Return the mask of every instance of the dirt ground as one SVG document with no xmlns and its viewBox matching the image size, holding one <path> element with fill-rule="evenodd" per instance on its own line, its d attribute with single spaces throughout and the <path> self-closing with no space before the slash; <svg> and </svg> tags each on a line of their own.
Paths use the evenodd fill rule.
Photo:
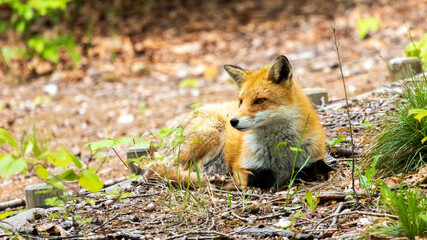
<svg viewBox="0 0 427 240">
<path fill-rule="evenodd" d="M 192 5 L 176 7 L 160 1 L 159 9 L 147 8 L 133 11 L 132 1 L 123 1 L 113 19 L 97 14 L 96 8 L 104 9 L 108 7 L 88 4 L 83 6 L 81 17 L 73 27 L 83 29 L 79 36 L 82 42 L 87 42 L 83 27 L 90 15 L 94 23 L 91 44 L 79 65 L 71 70 L 52 67 L 34 60 L 27 67 L 40 74 L 31 80 L 16 85 L 11 79 L 10 72 L 4 68 L 0 70 L 0 105 L 4 106 L 0 111 L 0 125 L 18 139 L 36 127 L 39 139 L 46 141 L 47 148 L 53 150 L 59 146 L 69 149 L 86 161 L 90 154 L 85 144 L 107 138 L 138 137 L 147 132 L 155 132 L 177 115 L 191 110 L 190 106 L 194 103 L 218 102 L 236 99 L 237 87 L 231 82 L 222 68 L 223 64 L 234 64 L 251 70 L 270 64 L 278 55 L 285 54 L 293 65 L 294 74 L 304 88 L 321 87 L 327 88 L 331 103 L 344 97 L 334 44 L 331 25 L 338 26 L 338 39 L 350 97 L 374 89 L 388 83 L 388 74 L 385 62 L 391 58 L 404 56 L 404 48 L 410 41 L 408 30 L 416 41 L 427 31 L 427 1 L 412 0 L 378 1 L 318 1 L 249 1 L 225 3 L 221 1 L 211 1 L 203 6 Z M 39 181 L 35 174 L 14 176 L 0 182 L 0 201 L 23 197 L 24 185 Z M 128 175 L 127 170 L 110 151 L 111 160 L 98 171 L 103 180 Z M 369 16 L 381 19 L 379 31 L 370 33 L 364 40 L 357 37 L 356 20 Z M 197 79 L 198 88 L 179 88 L 180 83 L 185 79 Z M 9 33 L 0 37 L 0 45 L 12 42 Z M 49 96 L 39 104 L 34 103 L 36 99 L 44 96 Z M 122 157 L 127 149 L 118 149 Z M 8 150 L 0 147 L 0 153 Z M 151 10 L 152 14 L 143 15 Z"/>
</svg>

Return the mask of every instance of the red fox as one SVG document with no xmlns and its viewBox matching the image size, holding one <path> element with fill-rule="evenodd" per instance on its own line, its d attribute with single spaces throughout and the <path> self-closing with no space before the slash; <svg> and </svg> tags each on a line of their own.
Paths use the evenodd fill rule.
<svg viewBox="0 0 427 240">
<path fill-rule="evenodd" d="M 231 65 L 224 65 L 226 71 L 239 87 L 239 101 L 208 105 L 198 109 L 199 114 L 195 115 L 186 125 L 184 131 L 186 141 L 181 148 L 179 156 L 175 157 L 175 163 L 179 162 L 181 175 L 177 174 L 176 168 L 157 163 L 150 166 L 151 170 L 162 176 L 166 174 L 172 180 L 184 182 L 188 180 L 188 170 L 195 158 L 199 170 L 203 170 L 206 174 L 219 173 L 230 173 L 233 177 L 235 186 L 242 187 L 250 186 L 264 188 L 270 188 L 280 186 L 290 180 L 296 151 L 298 152 L 295 164 L 295 172 L 302 167 L 299 177 L 305 180 L 317 180 L 317 174 L 321 174 L 326 177 L 331 168 L 325 163 L 325 133 L 315 112 L 309 100 L 297 82 L 293 80 L 292 68 L 286 56 L 279 56 L 271 66 L 252 71 Z M 303 136 L 299 151 L 297 147 L 301 136 Z"/>
</svg>

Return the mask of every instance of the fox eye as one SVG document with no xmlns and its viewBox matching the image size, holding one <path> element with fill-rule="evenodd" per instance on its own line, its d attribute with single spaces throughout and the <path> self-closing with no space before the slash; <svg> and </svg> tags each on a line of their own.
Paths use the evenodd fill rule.
<svg viewBox="0 0 427 240">
<path fill-rule="evenodd" d="M 243 101 L 242 100 L 241 98 L 239 101 L 239 105 L 241 105 Z"/>
<path fill-rule="evenodd" d="M 255 100 L 254 103 L 255 104 L 261 104 L 265 102 L 266 98 L 259 98 Z"/>
</svg>

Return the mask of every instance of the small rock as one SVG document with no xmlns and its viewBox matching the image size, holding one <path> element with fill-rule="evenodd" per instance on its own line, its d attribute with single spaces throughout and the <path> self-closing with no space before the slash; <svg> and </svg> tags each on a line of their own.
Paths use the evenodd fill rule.
<svg viewBox="0 0 427 240">
<path fill-rule="evenodd" d="M 50 95 L 51 96 L 55 96 L 57 94 L 58 90 L 58 86 L 59 85 L 55 84 L 49 83 L 51 84 L 45 84 L 47 85 L 43 86 L 43 91 L 44 91 Z"/>
<path fill-rule="evenodd" d="M 151 203 L 150 203 L 146 206 L 145 210 L 150 212 L 155 210 L 156 209 L 155 204 Z"/>
<path fill-rule="evenodd" d="M 121 124 L 129 124 L 133 122 L 134 120 L 134 116 L 132 114 L 124 113 L 122 114 L 121 114 L 118 120 L 118 123 Z"/>
<path fill-rule="evenodd" d="M 346 195 L 344 198 L 345 201 L 351 201 L 355 200 L 354 196 L 350 195 Z"/>
<path fill-rule="evenodd" d="M 292 221 L 291 221 L 287 218 L 281 218 L 275 225 L 274 223 L 274 227 L 280 228 L 284 228 L 288 227 L 292 225 Z"/>
<path fill-rule="evenodd" d="M 251 212 L 249 213 L 258 213 L 260 210 L 260 206 L 259 204 L 255 202 L 256 203 L 253 203 L 250 207 L 249 211 Z"/>
<path fill-rule="evenodd" d="M 300 197 L 296 197 L 294 198 L 293 198 L 291 202 L 292 202 L 293 205 L 300 204 L 301 202 L 301 198 Z"/>
<path fill-rule="evenodd" d="M 94 76 L 95 77 L 100 75 L 100 73 L 96 68 L 91 67 L 88 69 L 88 73 L 90 76 Z"/>
<path fill-rule="evenodd" d="M 72 221 L 62 221 L 60 224 L 61 227 L 65 230 L 66 230 L 70 229 L 73 225 Z"/>
<path fill-rule="evenodd" d="M 264 228 L 251 228 L 240 231 L 240 234 L 254 236 L 262 237 L 275 236 L 282 236 L 287 238 L 291 238 L 293 237 L 295 233 L 293 231 L 281 229 L 270 228 L 266 228 L 262 227 Z"/>
<path fill-rule="evenodd" d="M 149 74 L 149 70 L 146 65 L 142 62 L 136 62 L 132 64 L 131 69 L 132 73 L 140 74 L 144 75 L 148 75 Z"/>
<path fill-rule="evenodd" d="M 133 222 L 139 222 L 139 218 L 137 216 L 133 215 L 130 217 L 130 220 Z"/>
<path fill-rule="evenodd" d="M 101 217 L 97 216 L 93 217 L 95 218 L 92 218 L 91 222 L 92 224 L 99 225 L 103 223 L 103 221 Z"/>
<path fill-rule="evenodd" d="M 357 225 L 359 226 L 357 227 L 362 227 L 366 225 L 368 225 L 373 223 L 371 219 L 367 218 L 359 218 L 358 221 Z"/>
<path fill-rule="evenodd" d="M 104 202 L 105 207 L 106 206 L 110 206 L 109 205 L 113 204 L 114 200 L 110 199 Z"/>
</svg>

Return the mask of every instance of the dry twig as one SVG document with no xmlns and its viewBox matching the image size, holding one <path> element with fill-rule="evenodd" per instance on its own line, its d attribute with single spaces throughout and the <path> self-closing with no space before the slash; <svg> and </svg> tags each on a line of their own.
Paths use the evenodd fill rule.
<svg viewBox="0 0 427 240">
<path fill-rule="evenodd" d="M 397 219 L 398 217 L 394 215 L 388 214 L 376 213 L 372 212 L 354 211 L 350 212 L 348 212 L 336 214 L 331 215 L 324 218 L 318 222 L 314 229 L 317 229 L 320 224 L 326 220 L 332 218 L 337 217 L 335 216 L 350 215 L 354 214 L 361 215 L 367 215 L 381 217 L 387 217 Z"/>
<path fill-rule="evenodd" d="M 218 235 L 225 238 L 230 238 L 229 235 L 220 232 L 214 231 L 190 231 L 185 233 L 177 235 L 167 238 L 165 239 L 168 240 L 174 239 L 182 237 L 189 235 Z"/>
<path fill-rule="evenodd" d="M 352 152 L 352 186 L 355 198 L 358 200 L 357 193 L 356 195 L 355 182 L 354 176 L 355 168 L 355 156 L 354 158 L 355 153 L 353 136 L 353 132 L 350 115 L 349 111 L 349 107 L 347 93 L 344 76 L 342 68 L 341 57 L 340 59 L 339 48 L 339 43 L 337 42 L 336 31 L 337 26 L 332 26 L 333 33 L 334 37 L 334 43 L 336 50 L 339 63 L 339 67 L 343 84 L 345 96 L 346 104 L 346 110 L 348 119 L 350 135 L 351 140 Z"/>
</svg>

